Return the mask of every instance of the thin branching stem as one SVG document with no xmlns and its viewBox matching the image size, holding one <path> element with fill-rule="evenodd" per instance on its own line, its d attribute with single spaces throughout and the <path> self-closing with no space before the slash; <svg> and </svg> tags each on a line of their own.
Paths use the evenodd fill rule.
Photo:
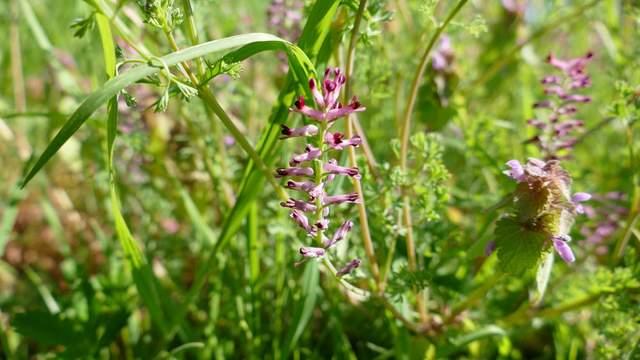
<svg viewBox="0 0 640 360">
<path fill-rule="evenodd" d="M 358 205 L 359 218 L 361 226 L 361 235 L 366 255 L 368 259 L 370 270 L 373 276 L 377 289 L 380 289 L 380 273 L 368 223 L 365 199 L 360 180 L 353 178 L 353 182 L 355 190 L 359 197 L 360 201 Z M 348 99 L 351 94 L 351 84 L 350 80 L 353 70 L 353 64 L 360 24 L 366 7 L 367 0 L 361 0 L 356 15 L 347 54 L 345 72 L 347 80 L 345 85 L 344 100 Z M 353 135 L 353 131 L 352 116 L 347 116 L 346 135 L 350 139 Z M 355 150 L 352 146 L 348 148 L 350 163 L 354 168 L 357 164 Z"/>
<path fill-rule="evenodd" d="M 403 171 L 407 170 L 409 136 L 411 129 L 411 120 L 417 97 L 422 77 L 427 65 L 430 53 L 443 31 L 462 8 L 466 4 L 468 0 L 461 0 L 452 10 L 447 17 L 444 22 L 437 27 L 428 44 L 421 58 L 413 78 L 403 117 L 401 124 L 402 128 L 400 159 L 400 166 Z M 403 220 L 406 231 L 406 242 L 408 262 L 408 269 L 413 272 L 417 271 L 417 267 L 416 256 L 411 217 L 411 206 L 410 199 L 408 194 L 403 194 Z M 426 308 L 422 295 L 417 292 L 416 299 L 418 307 L 418 311 L 423 322 L 428 320 Z"/>
</svg>

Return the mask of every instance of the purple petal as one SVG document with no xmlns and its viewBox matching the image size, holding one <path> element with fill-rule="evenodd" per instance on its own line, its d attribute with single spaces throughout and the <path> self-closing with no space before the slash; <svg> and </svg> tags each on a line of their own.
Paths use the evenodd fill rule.
<svg viewBox="0 0 640 360">
<path fill-rule="evenodd" d="M 524 174 L 524 169 L 521 164 L 518 160 L 511 160 L 506 163 L 506 165 L 510 167 L 511 169 L 504 172 L 507 175 L 513 179 L 519 182 L 523 179 L 525 172 Z"/>
<path fill-rule="evenodd" d="M 584 202 L 590 200 L 592 197 L 592 195 L 588 193 L 582 192 L 577 192 L 579 193 L 575 193 L 572 197 L 572 202 L 577 203 Z"/>
<path fill-rule="evenodd" d="M 564 261 L 568 263 L 572 263 L 576 260 L 572 250 L 571 250 L 566 239 L 570 239 L 568 235 L 562 235 L 560 236 L 554 236 L 552 239 L 554 248 L 559 255 Z"/>
</svg>

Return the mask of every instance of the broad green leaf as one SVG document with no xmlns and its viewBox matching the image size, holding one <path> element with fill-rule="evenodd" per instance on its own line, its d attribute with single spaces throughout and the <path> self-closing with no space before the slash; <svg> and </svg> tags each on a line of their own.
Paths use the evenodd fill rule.
<svg viewBox="0 0 640 360">
<path fill-rule="evenodd" d="M 152 61 L 148 64 L 138 66 L 109 80 L 100 89 L 88 96 L 71 116 L 49 144 L 25 177 L 22 184 L 23 188 L 31 180 L 61 147 L 85 122 L 96 110 L 126 87 L 144 78 L 160 71 L 166 66 L 173 66 L 179 63 L 203 56 L 232 50 L 252 43 L 275 42 L 280 42 L 288 48 L 295 47 L 288 42 L 270 34 L 258 33 L 249 33 L 212 41 L 197 45 L 174 52 L 163 57 Z M 298 58 L 290 56 L 291 60 Z"/>
<path fill-rule="evenodd" d="M 71 346 L 76 346 L 83 338 L 83 324 L 69 319 L 63 319 L 58 315 L 54 315 L 46 311 L 30 311 L 32 312 L 19 313 L 13 316 L 11 323 L 18 333 L 41 344 Z"/>
<path fill-rule="evenodd" d="M 495 233 L 497 254 L 499 262 L 499 268 L 503 271 L 512 274 L 519 274 L 535 267 L 540 259 L 542 254 L 546 239 L 545 233 L 537 232 L 529 230 L 512 217 L 506 217 L 499 220 L 496 225 Z"/>
</svg>

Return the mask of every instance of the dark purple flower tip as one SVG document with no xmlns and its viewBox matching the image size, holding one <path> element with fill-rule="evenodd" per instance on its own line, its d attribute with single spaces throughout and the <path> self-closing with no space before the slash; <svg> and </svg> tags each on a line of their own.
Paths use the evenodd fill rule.
<svg viewBox="0 0 640 360">
<path fill-rule="evenodd" d="M 350 273 L 354 270 L 360 266 L 361 262 L 359 259 L 353 259 L 343 267 L 339 270 L 337 271 L 336 276 L 341 277 Z"/>
<path fill-rule="evenodd" d="M 312 78 L 310 79 L 309 80 L 309 87 L 312 91 L 313 90 L 316 88 L 316 84 L 314 79 Z"/>
<path fill-rule="evenodd" d="M 299 128 L 293 128 L 295 129 L 290 128 L 285 125 L 281 125 L 281 135 L 280 139 L 285 139 L 295 137 L 312 136 L 317 134 L 318 130 L 317 126 L 313 125 L 306 125 Z"/>
<path fill-rule="evenodd" d="M 496 244 L 495 240 L 490 240 L 486 245 L 484 251 L 485 256 L 489 256 L 494 252 L 496 248 Z"/>
<path fill-rule="evenodd" d="M 556 76 L 550 75 L 549 76 L 545 76 L 545 77 L 541 79 L 541 83 L 544 84 L 560 84 L 560 78 Z"/>
<path fill-rule="evenodd" d="M 553 245 L 556 251 L 561 258 L 567 263 L 572 263 L 575 261 L 575 257 L 568 243 L 572 239 L 567 235 L 559 235 L 552 238 Z"/>
<path fill-rule="evenodd" d="M 303 257 L 308 258 L 318 258 L 324 256 L 326 252 L 325 249 L 317 247 L 300 247 L 299 252 Z"/>
<path fill-rule="evenodd" d="M 327 79 L 324 81 L 324 85 L 325 91 L 329 93 L 334 91 L 336 88 L 336 84 L 334 81 Z"/>
<path fill-rule="evenodd" d="M 539 129 L 543 129 L 547 127 L 547 125 L 544 121 L 536 119 L 531 119 L 527 120 L 527 123 L 532 126 Z"/>
<path fill-rule="evenodd" d="M 511 170 L 506 170 L 505 169 L 504 174 L 517 181 L 517 182 L 521 182 L 524 179 L 525 173 L 524 169 L 522 165 L 519 161 L 514 159 L 507 162 L 506 165 L 511 168 L 509 169 Z"/>
<path fill-rule="evenodd" d="M 551 101 L 547 100 L 542 100 L 544 101 L 540 101 L 533 104 L 533 108 L 551 108 L 553 105 Z"/>
<path fill-rule="evenodd" d="M 325 230 L 328 228 L 329 220 L 325 218 L 324 218 L 314 223 L 315 227 L 321 230 Z"/>
<path fill-rule="evenodd" d="M 331 67 L 330 69 L 329 67 L 325 69 L 324 76 L 325 78 L 328 77 L 331 71 Z"/>
<path fill-rule="evenodd" d="M 302 110 L 302 109 L 305 105 L 304 97 L 300 96 L 299 96 L 297 100 L 296 100 L 294 104 L 295 106 L 298 110 Z"/>
</svg>

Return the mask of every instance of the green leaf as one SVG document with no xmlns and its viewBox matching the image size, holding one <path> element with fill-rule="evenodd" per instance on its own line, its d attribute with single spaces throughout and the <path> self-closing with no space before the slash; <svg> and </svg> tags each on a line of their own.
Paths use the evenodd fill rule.
<svg viewBox="0 0 640 360">
<path fill-rule="evenodd" d="M 136 82 L 162 70 L 164 66 L 157 59 L 150 64 L 138 66 L 111 79 L 104 84 L 102 88 L 88 96 L 58 132 L 26 176 L 23 181 L 22 188 L 30 181 L 62 146 L 84 123 L 95 111 L 124 88 Z M 212 41 L 197 45 L 172 53 L 160 58 L 161 62 L 169 66 L 173 66 L 179 63 L 214 53 L 225 52 L 253 43 L 272 42 L 279 42 L 293 48 L 291 44 L 273 35 L 261 33 L 250 33 Z M 305 66 L 299 64 L 300 68 Z M 295 59 L 298 57 L 289 57 Z"/>
<path fill-rule="evenodd" d="M 287 339 L 287 343 L 286 352 L 283 352 L 282 359 L 288 359 L 291 351 L 292 351 L 307 325 L 310 319 L 316 303 L 319 290 L 319 275 L 318 262 L 314 261 L 307 262 L 302 281 L 303 285 L 302 292 L 303 301 L 298 303 L 295 313 L 295 319 L 294 321 L 295 327 L 291 327 Z"/>
<path fill-rule="evenodd" d="M 44 311 L 30 311 L 32 312 L 19 313 L 13 316 L 11 323 L 18 333 L 41 344 L 50 345 L 77 346 L 80 341 L 84 338 L 82 324 L 68 319 L 64 319 L 57 315 Z"/>
<path fill-rule="evenodd" d="M 109 20 L 105 15 L 98 13 L 96 15 L 96 23 L 97 23 L 101 39 L 101 42 L 103 50 L 103 55 L 105 62 L 105 70 L 108 77 L 111 78 L 115 76 L 116 64 L 116 54 L 115 45 L 113 41 Z"/>
<path fill-rule="evenodd" d="M 539 266 L 537 272 L 536 276 L 537 296 L 533 304 L 540 304 L 543 298 L 546 291 L 547 287 L 549 281 L 554 260 L 554 252 L 548 252 Z"/>
<path fill-rule="evenodd" d="M 505 336 L 506 332 L 500 327 L 495 325 L 489 325 L 487 326 L 469 333 L 450 340 L 456 347 L 461 347 L 474 341 L 482 339 L 486 337 L 497 336 Z"/>
<path fill-rule="evenodd" d="M 503 271 L 512 274 L 519 274 L 535 267 L 540 259 L 542 254 L 545 243 L 547 237 L 545 233 L 532 231 L 528 229 L 512 217 L 506 217 L 501 219 L 497 222 L 495 231 L 497 256 L 499 261 L 499 268 Z"/>
</svg>

